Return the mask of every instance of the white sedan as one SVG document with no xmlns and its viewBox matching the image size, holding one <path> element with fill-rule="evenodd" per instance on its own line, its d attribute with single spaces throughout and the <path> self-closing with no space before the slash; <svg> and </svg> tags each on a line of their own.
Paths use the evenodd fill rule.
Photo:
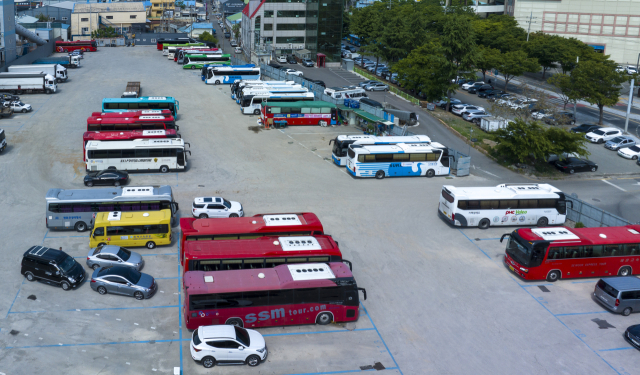
<svg viewBox="0 0 640 375">
<path fill-rule="evenodd" d="M 289 69 L 291 68 L 287 69 L 286 68 L 285 73 L 288 75 L 295 75 L 301 77 L 303 74 L 303 72 L 293 69 Z"/>
<path fill-rule="evenodd" d="M 636 146 L 627 147 L 618 149 L 617 153 L 620 156 L 627 159 L 637 160 L 640 156 L 640 147 L 636 145 Z"/>
<path fill-rule="evenodd" d="M 15 112 L 20 112 L 24 113 L 29 112 L 33 109 L 32 108 L 30 104 L 26 104 L 19 101 L 15 101 L 10 104 L 10 106 L 14 111 Z"/>
<path fill-rule="evenodd" d="M 472 86 L 477 83 L 480 84 L 484 84 L 484 82 L 483 81 L 480 81 L 476 82 L 468 82 L 464 83 L 461 87 L 463 90 L 467 90 Z"/>
</svg>

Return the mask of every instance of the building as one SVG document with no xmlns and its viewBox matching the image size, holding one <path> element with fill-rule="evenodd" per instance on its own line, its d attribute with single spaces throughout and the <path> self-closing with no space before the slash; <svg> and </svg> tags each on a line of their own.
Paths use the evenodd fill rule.
<svg viewBox="0 0 640 375">
<path fill-rule="evenodd" d="M 76 3 L 71 1 L 63 1 L 65 2 L 53 3 L 41 7 L 19 11 L 18 10 L 18 15 L 21 16 L 29 15 L 37 18 L 41 15 L 49 17 L 49 21 L 56 22 L 64 23 L 70 25 L 71 14 Z"/>
<path fill-rule="evenodd" d="M 214 35 L 213 29 L 213 25 L 210 23 L 194 23 L 193 25 L 189 25 L 179 29 L 178 28 L 178 32 L 182 33 L 186 33 L 191 37 L 197 39 L 202 33 L 207 32 L 212 35 Z"/>
<path fill-rule="evenodd" d="M 311 1 L 303 2 L 290 2 L 286 0 L 251 0 L 243 10 L 242 23 L 242 42 L 243 52 L 255 63 L 257 55 L 266 52 L 270 52 L 272 56 L 284 54 L 291 55 L 296 50 L 308 49 L 313 57 L 320 52 L 325 54 L 327 61 L 340 62 L 340 51 L 342 24 L 343 0 L 324 0 L 320 2 Z"/>
<path fill-rule="evenodd" d="M 570 0 L 550 1 L 506 0 L 506 11 L 517 19 L 521 27 L 527 29 L 531 18 L 531 32 L 540 31 L 569 38 L 573 37 L 591 46 L 597 51 L 611 56 L 612 60 L 624 64 L 628 63 L 635 65 L 640 53 L 640 2 L 636 0 Z"/>
<path fill-rule="evenodd" d="M 34 17 L 24 16 L 16 20 L 16 22 L 39 37 L 47 41 L 60 37 L 64 41 L 69 40 L 69 34 L 70 26 L 71 25 L 59 22 L 38 22 Z"/>
<path fill-rule="evenodd" d="M 221 12 L 224 17 L 227 17 L 237 13 L 242 12 L 246 4 L 243 0 L 227 0 L 223 2 L 222 1 L 222 5 Z"/>
<path fill-rule="evenodd" d="M 175 14 L 175 1 L 171 0 L 151 0 L 151 5 L 148 11 L 148 18 L 150 22 L 150 29 L 153 30 L 157 27 L 162 26 L 163 22 L 167 29 L 169 21 L 173 19 Z"/>
<path fill-rule="evenodd" d="M 496 14 L 499 15 L 505 14 L 506 8 L 505 2 L 507 2 L 510 0 L 486 0 L 480 1 L 474 0 L 470 0 L 466 3 L 481 17 L 485 17 Z M 462 3 L 462 0 L 446 0 L 445 4 L 448 6 L 453 3 L 458 4 Z M 369 2 L 372 0 L 364 0 Z"/>
<path fill-rule="evenodd" d="M 89 38 L 92 32 L 98 29 L 110 27 L 114 28 L 118 34 L 132 34 L 144 32 L 146 29 L 146 11 L 143 2 L 118 2 L 116 3 L 76 3 L 71 16 L 71 34 L 72 40 L 80 40 Z"/>
<path fill-rule="evenodd" d="M 4 68 L 6 64 L 16 59 L 17 54 L 16 45 L 15 11 L 14 5 L 14 1 L 3 1 L 0 6 L 0 68 Z"/>
</svg>

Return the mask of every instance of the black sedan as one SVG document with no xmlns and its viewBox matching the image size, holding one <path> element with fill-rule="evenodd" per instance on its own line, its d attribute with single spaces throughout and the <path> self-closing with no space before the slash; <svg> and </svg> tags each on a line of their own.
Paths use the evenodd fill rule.
<svg viewBox="0 0 640 375">
<path fill-rule="evenodd" d="M 495 97 L 500 95 L 505 94 L 505 92 L 501 90 L 487 90 L 479 92 L 478 93 L 478 97 L 481 98 L 488 98 L 492 97 L 495 98 Z"/>
<path fill-rule="evenodd" d="M 589 160 L 576 158 L 574 157 L 570 157 L 565 159 L 560 161 L 560 160 L 555 163 L 556 168 L 565 173 L 573 174 L 576 172 L 580 172 L 587 171 L 596 172 L 598 168 L 597 164 Z"/>
<path fill-rule="evenodd" d="M 319 86 L 327 88 L 326 87 L 326 86 L 324 82 L 325 81 L 319 80 L 311 80 L 309 81 Z"/>
<path fill-rule="evenodd" d="M 570 131 L 576 133 L 585 133 L 585 134 L 601 128 L 601 126 L 600 125 L 588 124 L 581 124 L 581 125 L 571 128 Z"/>
<path fill-rule="evenodd" d="M 468 91 L 470 94 L 474 94 L 485 91 L 492 90 L 493 90 L 493 86 L 486 84 L 485 85 L 477 86 L 471 86 L 468 90 Z"/>
<path fill-rule="evenodd" d="M 628 342 L 634 347 L 639 350 L 640 350 L 640 325 L 633 325 L 628 327 L 623 335 L 627 342 Z"/>
<path fill-rule="evenodd" d="M 292 64 L 297 64 L 297 63 L 296 59 L 292 56 L 288 56 L 287 59 L 287 63 Z"/>
<path fill-rule="evenodd" d="M 561 112 L 544 118 L 545 123 L 552 125 L 575 125 L 575 118 L 572 112 Z"/>
<path fill-rule="evenodd" d="M 127 172 L 119 171 L 115 169 L 107 169 L 97 172 L 91 172 L 85 176 L 84 181 L 85 186 L 90 187 L 96 185 L 111 185 L 118 186 L 126 184 L 129 180 L 129 176 Z"/>
</svg>

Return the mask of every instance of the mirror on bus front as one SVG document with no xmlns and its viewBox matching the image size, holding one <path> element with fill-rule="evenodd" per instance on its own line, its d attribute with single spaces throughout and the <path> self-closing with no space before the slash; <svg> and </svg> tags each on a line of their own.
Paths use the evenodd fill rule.
<svg viewBox="0 0 640 375">
<path fill-rule="evenodd" d="M 501 244 L 502 243 L 504 238 L 510 236 L 510 233 L 506 233 L 508 234 L 503 234 L 500 239 Z"/>
</svg>

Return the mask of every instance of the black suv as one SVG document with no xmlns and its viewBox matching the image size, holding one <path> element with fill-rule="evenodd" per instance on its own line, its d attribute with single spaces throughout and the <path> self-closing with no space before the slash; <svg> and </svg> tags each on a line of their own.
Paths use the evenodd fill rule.
<svg viewBox="0 0 640 375">
<path fill-rule="evenodd" d="M 33 246 L 24 253 L 21 268 L 21 274 L 25 276 L 28 281 L 41 281 L 52 285 L 61 286 L 63 290 L 69 290 L 77 287 L 82 284 L 86 277 L 86 273 L 82 266 L 73 258 L 61 250 L 52 249 L 41 246 Z"/>
<path fill-rule="evenodd" d="M 474 94 L 494 89 L 492 85 L 486 84 L 482 84 L 484 85 L 475 85 L 470 87 L 468 91 L 470 94 Z"/>
</svg>

